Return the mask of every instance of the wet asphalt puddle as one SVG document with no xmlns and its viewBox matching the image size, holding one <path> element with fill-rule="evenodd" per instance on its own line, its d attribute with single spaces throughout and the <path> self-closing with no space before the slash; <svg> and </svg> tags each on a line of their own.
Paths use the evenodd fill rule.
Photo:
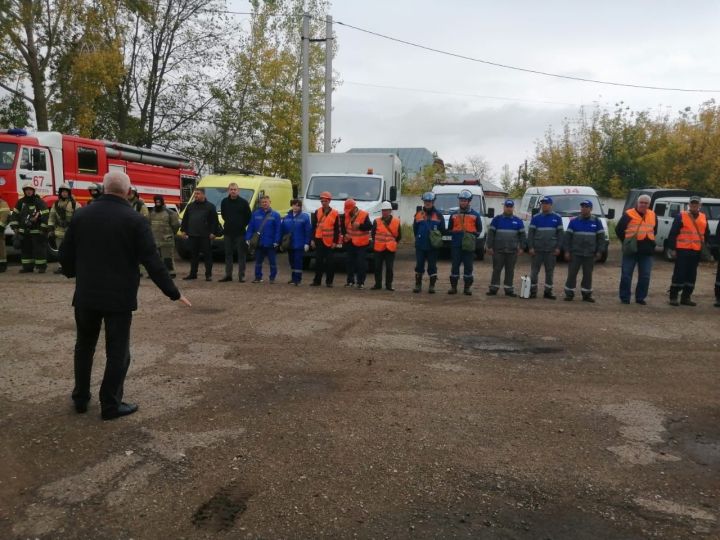
<svg viewBox="0 0 720 540">
<path fill-rule="evenodd" d="M 247 508 L 247 502 L 253 494 L 244 489 L 235 482 L 232 482 L 219 490 L 207 501 L 200 506 L 194 514 L 192 518 L 192 522 L 197 528 L 212 532 L 220 532 L 232 529 L 238 516 L 245 512 Z"/>
</svg>

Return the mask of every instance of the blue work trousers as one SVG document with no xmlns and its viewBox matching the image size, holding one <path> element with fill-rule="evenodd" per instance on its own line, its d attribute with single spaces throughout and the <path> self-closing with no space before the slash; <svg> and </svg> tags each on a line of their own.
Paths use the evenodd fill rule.
<svg viewBox="0 0 720 540">
<path fill-rule="evenodd" d="M 621 301 L 630 301 L 632 280 L 636 264 L 638 268 L 638 278 L 635 291 L 635 300 L 638 301 L 644 300 L 648 294 L 649 286 L 654 255 L 650 254 L 635 254 L 633 255 L 623 255 L 621 263 L 621 278 L 619 288 L 619 297 Z"/>
<path fill-rule="evenodd" d="M 255 279 L 262 279 L 262 267 L 266 256 L 269 262 L 270 272 L 269 278 L 271 281 L 275 280 L 277 273 L 276 252 L 274 247 L 257 247 L 255 254 L 256 258 L 255 269 Z"/>
<path fill-rule="evenodd" d="M 451 249 L 451 271 L 450 278 L 459 278 L 460 274 L 460 266 L 463 265 L 463 277 L 465 280 L 473 278 L 473 266 L 475 255 L 475 251 L 466 251 L 459 247 L 453 247 Z"/>
<path fill-rule="evenodd" d="M 437 276 L 437 265 L 438 251 L 435 249 L 422 249 L 416 248 L 416 262 L 415 273 L 422 274 L 425 272 L 425 266 L 427 262 L 427 272 L 430 277 Z"/>
<path fill-rule="evenodd" d="M 291 276 L 292 282 L 296 283 L 300 283 L 302 279 L 303 257 L 304 249 L 288 249 L 288 255 L 289 263 L 291 270 Z"/>
</svg>

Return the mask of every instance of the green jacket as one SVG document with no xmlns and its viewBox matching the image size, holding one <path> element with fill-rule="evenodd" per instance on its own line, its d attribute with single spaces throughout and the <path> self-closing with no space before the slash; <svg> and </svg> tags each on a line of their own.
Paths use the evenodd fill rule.
<svg viewBox="0 0 720 540">
<path fill-rule="evenodd" d="M 180 221 L 177 213 L 164 207 L 159 211 L 155 208 L 149 211 L 149 218 L 152 232 L 155 242 L 158 247 L 174 246 L 174 237 L 180 227 Z"/>
<path fill-rule="evenodd" d="M 4 234 L 4 230 L 8 223 L 10 214 L 10 208 L 8 204 L 4 199 L 0 199 L 0 233 Z"/>
<path fill-rule="evenodd" d="M 139 197 L 134 196 L 130 198 L 129 197 L 128 201 L 134 209 L 142 215 L 148 218 L 148 209 L 143 199 Z"/>
<path fill-rule="evenodd" d="M 60 239 L 64 237 L 65 231 L 69 225 L 77 205 L 76 201 L 70 197 L 68 200 L 59 199 L 54 203 L 50 210 L 48 222 L 48 226 L 54 233 L 56 238 Z"/>
</svg>

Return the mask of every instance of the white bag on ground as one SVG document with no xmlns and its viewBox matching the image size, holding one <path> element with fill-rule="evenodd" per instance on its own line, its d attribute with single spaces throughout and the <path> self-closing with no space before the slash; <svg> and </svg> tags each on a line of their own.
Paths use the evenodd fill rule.
<svg viewBox="0 0 720 540">
<path fill-rule="evenodd" d="M 531 281 L 530 277 L 526 275 L 527 276 L 522 276 L 521 281 L 520 294 L 518 295 L 522 298 L 530 298 L 531 288 Z"/>
</svg>

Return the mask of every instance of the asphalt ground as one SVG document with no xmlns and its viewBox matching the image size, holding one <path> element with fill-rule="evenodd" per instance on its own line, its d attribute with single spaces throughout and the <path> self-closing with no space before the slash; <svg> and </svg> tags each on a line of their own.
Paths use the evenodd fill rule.
<svg viewBox="0 0 720 540">
<path fill-rule="evenodd" d="M 306 272 L 303 287 L 290 287 L 284 256 L 277 284 L 178 282 L 194 305 L 189 310 L 169 301 L 145 278 L 140 289 L 140 308 L 133 319 L 132 362 L 125 386 L 126 399 L 141 406 L 136 415 L 108 422 L 100 421 L 97 393 L 105 358 L 100 345 L 93 374 L 93 399 L 87 414 L 75 414 L 71 400 L 74 327 L 71 305 L 73 281 L 51 274 L 18 275 L 16 264 L 0 277 L 0 434 L 0 538 L 454 538 L 719 538 L 720 494 L 720 310 L 711 306 L 716 264 L 701 265 L 695 307 L 670 307 L 666 295 L 673 265 L 657 259 L 647 306 L 621 305 L 617 297 L 619 266 L 617 248 L 595 274 L 596 304 L 484 296 L 491 270 L 488 261 L 478 263 L 473 297 L 446 295 L 450 261 L 442 260 L 437 295 L 411 293 L 414 261 L 411 247 L 404 244 L 396 264 L 396 292 L 346 289 L 340 272 L 333 289 L 308 287 L 312 272 Z M 530 269 L 527 256 L 521 257 L 515 282 Z M 567 265 L 555 270 L 560 292 Z M 216 263 L 215 279 L 222 276 L 222 263 Z"/>
</svg>

